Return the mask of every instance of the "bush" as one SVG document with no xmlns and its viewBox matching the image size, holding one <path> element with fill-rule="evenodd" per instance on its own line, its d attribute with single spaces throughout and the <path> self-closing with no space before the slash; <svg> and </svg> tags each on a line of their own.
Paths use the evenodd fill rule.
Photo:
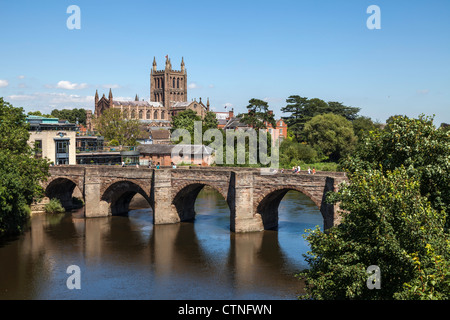
<svg viewBox="0 0 450 320">
<path fill-rule="evenodd" d="M 44 209 L 46 213 L 53 214 L 64 213 L 65 211 L 64 207 L 61 204 L 60 200 L 55 198 L 54 198 L 50 200 L 50 202 L 45 205 Z"/>
</svg>

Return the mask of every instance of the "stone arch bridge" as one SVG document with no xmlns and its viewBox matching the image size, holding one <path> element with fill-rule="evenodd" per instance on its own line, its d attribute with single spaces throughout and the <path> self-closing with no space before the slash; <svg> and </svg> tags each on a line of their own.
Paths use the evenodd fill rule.
<svg viewBox="0 0 450 320">
<path fill-rule="evenodd" d="M 260 169 L 240 168 L 208 167 L 198 168 L 183 167 L 175 169 L 155 169 L 128 167 L 89 166 L 50 166 L 50 177 L 43 185 L 47 197 L 60 199 L 63 205 L 69 209 L 72 204 L 72 194 L 77 187 L 85 203 L 85 217 L 93 217 L 126 214 L 131 200 L 139 192 L 148 202 L 153 210 L 153 224 L 168 224 L 195 219 L 194 205 L 197 196 L 204 186 L 210 186 L 219 192 L 227 202 L 230 210 L 230 229 L 234 232 L 242 232 L 261 231 L 265 229 L 276 229 L 278 225 L 278 206 L 285 194 L 290 190 L 296 190 L 305 194 L 315 203 L 322 213 L 324 230 L 339 223 L 340 218 L 337 212 L 337 206 L 325 203 L 326 192 L 337 190 L 341 182 L 347 180 L 344 173 L 328 172 L 319 172 L 313 175 L 305 172 L 298 174 L 290 173 L 261 174 Z"/>
</svg>

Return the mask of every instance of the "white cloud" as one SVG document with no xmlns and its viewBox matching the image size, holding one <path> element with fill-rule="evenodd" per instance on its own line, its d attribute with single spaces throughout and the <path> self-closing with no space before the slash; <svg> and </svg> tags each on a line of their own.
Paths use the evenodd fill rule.
<svg viewBox="0 0 450 320">
<path fill-rule="evenodd" d="M 58 88 L 70 90 L 79 89 L 84 89 L 88 87 L 89 86 L 85 83 L 78 84 L 76 83 L 72 83 L 69 81 L 59 81 L 56 87 Z"/>
<path fill-rule="evenodd" d="M 192 82 L 188 85 L 188 89 L 197 89 L 202 88 L 197 84 L 198 83 Z"/>
<path fill-rule="evenodd" d="M 7 98 L 11 100 L 22 101 L 34 101 L 32 103 L 49 105 L 54 104 L 68 104 L 72 103 L 79 104 L 79 103 L 86 104 L 94 104 L 94 96 L 84 96 L 71 94 L 61 93 L 42 93 L 39 92 L 31 94 L 27 94 L 11 95 Z"/>
<path fill-rule="evenodd" d="M 121 86 L 117 84 L 106 84 L 101 86 L 104 88 L 109 89 L 116 89 L 121 88 Z"/>
<path fill-rule="evenodd" d="M 26 77 L 24 75 L 20 75 L 16 78 L 20 79 L 24 79 Z"/>
<path fill-rule="evenodd" d="M 8 96 L 8 99 L 11 100 L 25 101 L 34 99 L 34 96 L 32 95 L 12 95 Z"/>
<path fill-rule="evenodd" d="M 0 79 L 0 88 L 3 87 L 7 87 L 9 84 L 10 83 L 6 80 L 4 80 Z"/>
</svg>

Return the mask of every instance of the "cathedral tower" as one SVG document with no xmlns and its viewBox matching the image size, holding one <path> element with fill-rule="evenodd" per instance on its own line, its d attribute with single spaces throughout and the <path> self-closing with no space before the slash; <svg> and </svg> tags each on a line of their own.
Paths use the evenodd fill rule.
<svg viewBox="0 0 450 320">
<path fill-rule="evenodd" d="M 181 63 L 181 70 L 173 70 L 170 59 L 167 55 L 164 70 L 157 70 L 156 60 L 154 57 L 150 78 L 150 101 L 161 102 L 167 111 L 177 102 L 187 102 L 187 75 L 183 57 Z"/>
</svg>

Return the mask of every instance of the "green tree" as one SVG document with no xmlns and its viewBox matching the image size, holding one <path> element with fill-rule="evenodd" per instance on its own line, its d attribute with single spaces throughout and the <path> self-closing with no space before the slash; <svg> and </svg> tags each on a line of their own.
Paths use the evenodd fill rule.
<svg viewBox="0 0 450 320">
<path fill-rule="evenodd" d="M 308 234 L 306 238 L 312 248 L 305 256 L 310 268 L 299 275 L 306 278 L 307 294 L 304 298 L 323 299 L 403 299 L 407 298 L 448 299 L 450 294 L 450 239 L 444 231 L 445 218 L 431 206 L 427 198 L 420 195 L 420 184 L 417 178 L 410 175 L 404 167 L 390 171 L 378 170 L 358 171 L 350 175 L 350 184 L 342 186 L 339 191 L 330 195 L 329 201 L 340 204 L 342 220 L 340 225 L 324 232 L 317 228 Z M 367 286 L 368 275 L 367 268 L 373 265 L 380 267 L 381 290 L 371 289 Z"/>
<path fill-rule="evenodd" d="M 268 124 L 272 125 L 272 127 L 276 128 L 276 122 L 274 116 L 272 112 L 270 112 L 268 103 L 262 100 L 253 98 L 249 100 L 249 104 L 247 107 L 248 112 L 243 114 L 239 114 L 238 117 L 242 123 L 246 124 L 254 129 L 258 132 L 260 128 L 261 129 L 266 129 Z"/>
<path fill-rule="evenodd" d="M 75 123 L 78 121 L 79 124 L 86 125 L 86 111 L 87 110 L 79 108 L 81 109 L 73 108 L 75 109 L 64 109 L 60 110 L 56 109 L 52 110 L 51 115 L 56 118 L 69 121 L 71 123 Z"/>
<path fill-rule="evenodd" d="M 365 136 L 371 131 L 377 130 L 377 126 L 376 125 L 371 119 L 371 118 L 363 116 L 358 116 L 352 121 L 354 132 L 357 136 L 359 140 L 362 140 L 364 136 Z"/>
<path fill-rule="evenodd" d="M 403 166 L 413 175 L 418 177 L 420 184 L 421 195 L 427 197 L 437 211 L 444 211 L 448 216 L 450 205 L 450 132 L 442 130 L 437 130 L 433 123 L 433 119 L 422 116 L 417 119 L 411 119 L 405 116 L 394 116 L 383 130 L 372 132 L 359 144 L 355 154 L 343 162 L 343 166 L 347 171 L 352 172 L 359 170 L 374 169 L 382 166 L 383 170 L 390 171 Z M 450 223 L 447 222 L 447 229 Z"/>
<path fill-rule="evenodd" d="M 34 200 L 43 196 L 43 190 L 39 183 L 48 177 L 49 162 L 45 159 L 33 157 L 34 153 L 32 147 L 27 144 L 29 137 L 28 126 L 25 115 L 22 108 L 16 108 L 7 102 L 0 98 L 0 236 L 16 234 L 22 232 L 25 225 L 28 220 L 30 211 L 29 207 Z"/>
<path fill-rule="evenodd" d="M 39 111 L 31 111 L 27 113 L 27 115 L 38 116 L 47 118 L 51 118 L 54 116 L 46 114 L 42 114 L 41 111 L 37 110 Z"/>
<path fill-rule="evenodd" d="M 393 116 L 384 130 L 370 132 L 358 146 L 356 152 L 342 163 L 348 174 L 350 183 L 340 187 L 339 191 L 329 195 L 328 202 L 339 203 L 342 222 L 324 233 L 317 229 L 306 236 L 311 248 L 306 258 L 310 268 L 302 273 L 308 285 L 308 297 L 318 299 L 450 299 L 450 243 L 448 226 L 450 163 L 450 133 L 436 129 L 429 118 L 410 119 L 403 116 Z M 369 265 L 378 265 L 381 271 L 381 290 L 367 290 L 366 281 L 368 276 L 365 271 Z"/>
<path fill-rule="evenodd" d="M 305 124 L 304 130 L 305 140 L 320 153 L 329 158 L 330 160 L 335 161 L 339 160 L 341 157 L 349 155 L 354 149 L 356 142 L 356 137 L 353 132 L 353 128 L 351 122 L 347 120 L 342 116 L 336 115 L 331 113 L 329 114 L 317 115 Z"/>
<path fill-rule="evenodd" d="M 218 121 L 215 113 L 210 111 L 208 112 L 207 112 L 203 120 L 202 125 L 203 132 L 204 132 L 209 129 L 217 129 L 218 127 Z"/>
<path fill-rule="evenodd" d="M 286 107 L 281 108 L 281 112 L 291 114 L 282 118 L 299 142 L 306 140 L 303 133 L 304 125 L 315 116 L 323 114 L 331 113 L 342 116 L 346 119 L 351 121 L 357 118 L 357 114 L 360 110 L 360 108 L 346 106 L 339 102 L 330 101 L 329 103 L 317 98 L 310 99 L 296 95 L 292 95 L 285 101 L 288 103 Z"/>
<path fill-rule="evenodd" d="M 190 109 L 183 111 L 172 117 L 172 119 L 171 126 L 172 124 L 171 132 L 172 134 L 175 130 L 182 129 L 186 130 L 189 132 L 191 140 L 191 144 L 194 144 L 194 140 L 195 122 L 202 121 L 201 117 L 194 111 Z M 182 142 L 182 138 L 178 142 L 178 143 Z"/>
<path fill-rule="evenodd" d="M 300 162 L 307 163 L 313 163 L 319 160 L 319 158 L 316 150 L 309 145 L 305 143 L 299 143 L 292 140 L 286 139 L 281 143 L 280 148 L 280 166 L 286 168 L 290 168 L 296 166 L 300 164 Z"/>
<path fill-rule="evenodd" d="M 186 129 L 189 133 L 191 137 L 191 143 L 194 144 L 194 138 L 195 122 L 201 122 L 202 126 L 202 134 L 204 134 L 206 130 L 211 129 L 217 129 L 218 122 L 216 116 L 214 112 L 207 112 L 203 120 L 195 111 L 190 109 L 183 111 L 172 117 L 172 123 L 171 133 L 178 129 Z"/>
<path fill-rule="evenodd" d="M 129 120 L 123 119 L 120 109 L 116 109 L 112 108 L 105 111 L 99 118 L 95 119 L 97 131 L 108 140 L 117 140 L 120 146 L 134 146 L 138 145 L 137 140 L 140 134 L 140 125 L 139 120 Z"/>
</svg>

